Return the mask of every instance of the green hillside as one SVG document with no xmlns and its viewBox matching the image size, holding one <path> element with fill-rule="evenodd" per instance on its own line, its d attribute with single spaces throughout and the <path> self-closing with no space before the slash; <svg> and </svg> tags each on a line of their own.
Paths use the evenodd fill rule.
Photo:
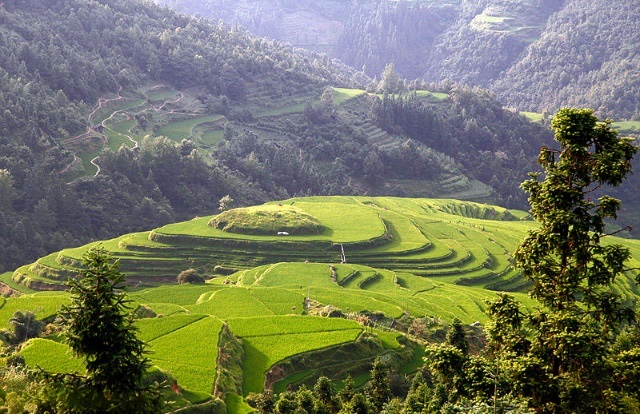
<svg viewBox="0 0 640 414">
<path fill-rule="evenodd" d="M 264 387 L 282 390 L 288 383 L 312 384 L 320 374 L 342 379 L 348 373 L 361 378 L 377 355 L 388 354 L 401 372 L 411 372 L 421 360 L 417 338 L 404 336 L 399 326 L 413 319 L 449 322 L 456 316 L 466 324 L 487 322 L 486 301 L 496 297 L 495 291 L 512 291 L 527 308 L 536 305 L 526 294 L 527 286 L 511 265 L 511 253 L 534 223 L 525 213 L 482 204 L 444 199 L 413 199 L 382 197 L 312 197 L 291 199 L 248 208 L 195 219 L 55 253 L 4 276 L 7 283 L 17 290 L 24 288 L 41 290 L 64 289 L 66 279 L 79 272 L 82 255 L 98 243 L 117 258 L 132 287 L 133 308 L 144 307 L 146 317 L 137 321 L 141 338 L 148 342 L 152 363 L 175 379 L 181 388 L 183 405 L 219 396 L 238 402 L 231 396 L 263 391 Z M 51 336 L 30 341 L 21 352 L 29 366 L 39 365 L 61 373 L 77 366 L 67 358 L 68 350 Z M 68 298 L 65 292 L 41 292 L 5 299 L 0 310 L 0 326 L 5 326 L 15 310 L 35 310 L 40 318 L 51 316 Z M 287 234 L 279 234 L 273 222 L 281 213 L 295 211 L 321 225 L 321 232 L 311 233 L 287 222 Z M 248 217 L 258 218 L 251 224 L 262 231 L 252 234 L 217 228 L 216 217 L 247 222 Z M 202 285 L 176 285 L 177 274 L 191 267 L 210 280 Z M 628 302 L 637 300 L 633 270 L 615 286 Z M 616 240 L 630 248 L 634 257 L 629 267 L 637 267 L 640 256 L 640 243 L 630 240 Z M 238 344 L 232 353 L 226 341 Z M 230 380 L 233 372 L 243 383 Z M 273 220 L 258 219 L 265 214 Z"/>
</svg>

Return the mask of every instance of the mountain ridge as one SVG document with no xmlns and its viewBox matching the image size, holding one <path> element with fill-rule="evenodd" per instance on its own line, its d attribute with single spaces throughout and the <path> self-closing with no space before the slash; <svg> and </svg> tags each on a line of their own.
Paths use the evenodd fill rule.
<svg viewBox="0 0 640 414">
<path fill-rule="evenodd" d="M 617 0 L 613 3 L 600 0 L 578 1 L 520 0 L 516 1 L 488 0 L 483 2 L 447 1 L 383 1 L 369 4 L 350 1 L 291 4 L 287 2 L 277 3 L 273 9 L 265 10 L 260 0 L 232 3 L 216 0 L 195 4 L 189 0 L 155 0 L 187 13 L 197 12 L 203 17 L 222 18 L 244 26 L 257 34 L 304 46 L 295 36 L 284 35 L 281 30 L 289 16 L 300 10 L 319 18 L 327 8 L 336 7 L 343 11 L 342 15 L 332 17 L 335 30 L 341 30 L 338 40 L 324 45 L 321 49 L 372 76 L 380 76 L 386 64 L 393 63 L 401 75 L 410 79 L 420 78 L 428 82 L 449 81 L 488 88 L 496 93 L 504 102 L 521 110 L 552 113 L 564 106 L 583 106 L 595 108 L 599 116 L 631 119 L 639 113 L 638 93 L 623 93 L 638 90 L 637 78 L 631 69 L 638 66 L 635 53 L 637 25 L 638 5 L 628 0 Z M 312 20 L 302 31 L 315 30 L 318 34 L 327 28 L 317 28 Z"/>
</svg>

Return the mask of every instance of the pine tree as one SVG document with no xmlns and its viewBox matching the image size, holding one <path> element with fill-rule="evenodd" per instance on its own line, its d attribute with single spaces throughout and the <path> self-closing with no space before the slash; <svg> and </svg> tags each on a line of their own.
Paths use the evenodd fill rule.
<svg viewBox="0 0 640 414">
<path fill-rule="evenodd" d="M 155 413 L 161 408 L 160 395 L 151 387 L 142 382 L 149 364 L 145 355 L 144 342 L 136 337 L 136 330 L 127 303 L 124 284 L 125 276 L 119 270 L 119 263 L 101 247 L 90 249 L 83 257 L 84 274 L 70 282 L 72 303 L 61 310 L 59 318 L 67 342 L 75 354 L 83 358 L 86 365 L 86 375 L 47 375 L 49 384 L 57 391 L 58 401 L 54 403 L 67 412 L 100 413 L 104 412 L 123 413 Z"/>
<path fill-rule="evenodd" d="M 388 374 L 388 367 L 384 364 L 380 358 L 376 358 L 371 371 L 371 379 L 368 386 L 367 394 L 376 412 L 380 412 L 385 404 L 390 400 L 392 395 L 390 389 Z"/>
<path fill-rule="evenodd" d="M 446 340 L 447 344 L 452 345 L 459 349 L 463 354 L 467 355 L 469 348 L 469 342 L 466 336 L 462 323 L 459 318 L 454 318 L 450 331 L 447 334 Z"/>
</svg>

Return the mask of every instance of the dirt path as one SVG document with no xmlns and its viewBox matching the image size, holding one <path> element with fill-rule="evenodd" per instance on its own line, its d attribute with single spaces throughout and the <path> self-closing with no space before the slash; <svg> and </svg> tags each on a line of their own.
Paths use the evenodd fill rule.
<svg viewBox="0 0 640 414">
<path fill-rule="evenodd" d="M 108 105 L 126 99 L 122 95 L 122 86 L 120 86 L 117 95 L 112 98 L 99 98 L 95 108 L 87 117 L 89 124 L 86 131 L 78 135 L 66 139 L 62 142 L 67 145 L 77 144 L 90 137 L 96 133 L 93 119 L 99 111 Z M 133 149 L 139 148 L 139 143 L 135 137 L 131 127 L 124 133 L 116 131 L 108 126 L 109 121 L 112 121 L 117 115 L 121 114 L 125 116 L 127 121 L 132 118 L 131 112 L 127 109 L 119 109 L 114 111 L 106 118 L 99 123 L 104 130 L 109 130 L 114 134 L 118 134 L 127 138 L 133 145 Z M 179 91 L 178 96 L 173 99 L 166 99 L 158 106 L 150 104 L 137 112 L 133 113 L 133 116 L 140 114 L 145 111 L 150 110 L 156 113 L 164 111 L 168 114 L 173 114 L 179 111 L 175 108 L 166 110 L 166 106 L 176 104 L 185 99 L 185 95 L 183 91 Z M 62 170 L 58 173 L 63 174 L 69 171 L 80 159 L 75 153 L 73 160 Z M 96 167 L 95 177 L 102 171 L 98 162 L 99 156 L 96 156 L 89 162 Z M 101 133 L 102 147 L 106 147 L 108 143 L 108 137 L 105 133 Z M 161 83 L 150 88 L 149 91 L 166 86 Z M 182 114 L 196 116 L 201 114 L 191 112 L 181 112 Z"/>
</svg>

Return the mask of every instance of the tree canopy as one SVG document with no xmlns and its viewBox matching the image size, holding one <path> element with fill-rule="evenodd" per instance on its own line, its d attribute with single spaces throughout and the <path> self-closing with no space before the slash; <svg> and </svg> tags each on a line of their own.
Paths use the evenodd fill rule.
<svg viewBox="0 0 640 414">
<path fill-rule="evenodd" d="M 52 403 L 62 412 L 107 413 L 157 413 L 161 406 L 160 395 L 151 386 L 144 384 L 143 380 L 149 365 L 145 352 L 144 342 L 137 337 L 124 289 L 124 274 L 119 271 L 119 264 L 101 246 L 90 250 L 82 257 L 86 271 L 70 282 L 72 303 L 59 311 L 59 321 L 66 341 L 77 356 L 82 357 L 86 365 L 86 375 L 47 375 L 49 385 L 57 391 Z"/>
</svg>

